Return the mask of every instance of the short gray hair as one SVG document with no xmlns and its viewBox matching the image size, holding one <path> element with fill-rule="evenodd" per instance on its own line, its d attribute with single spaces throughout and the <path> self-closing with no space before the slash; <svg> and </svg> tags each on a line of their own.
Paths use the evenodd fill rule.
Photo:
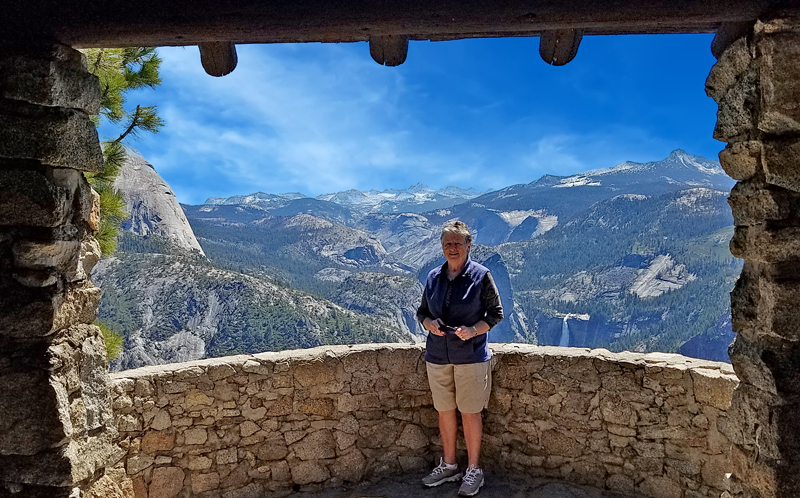
<svg viewBox="0 0 800 498">
<path fill-rule="evenodd" d="M 464 237 L 465 242 L 468 246 L 472 241 L 472 237 L 469 229 L 467 225 L 463 222 L 459 220 L 454 220 L 447 223 L 443 226 L 442 231 L 440 237 L 440 242 L 443 242 L 444 237 L 446 233 L 450 232 Z"/>
</svg>

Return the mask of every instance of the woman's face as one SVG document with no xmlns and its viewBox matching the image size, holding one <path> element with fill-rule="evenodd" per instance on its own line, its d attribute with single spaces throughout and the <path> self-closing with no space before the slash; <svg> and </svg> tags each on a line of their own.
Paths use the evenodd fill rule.
<svg viewBox="0 0 800 498">
<path fill-rule="evenodd" d="M 451 268 L 461 268 L 466 262 L 471 246 L 471 244 L 466 244 L 464 236 L 450 232 L 446 232 L 442 241 L 442 245 L 443 253 L 448 262 L 448 266 Z"/>
</svg>

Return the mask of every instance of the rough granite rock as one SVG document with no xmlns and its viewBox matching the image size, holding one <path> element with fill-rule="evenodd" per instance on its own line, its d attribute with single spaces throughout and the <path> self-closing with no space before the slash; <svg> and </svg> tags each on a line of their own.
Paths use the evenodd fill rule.
<svg viewBox="0 0 800 498">
<path fill-rule="evenodd" d="M 0 101 L 0 158 L 12 159 L 35 160 L 49 166 L 68 168 L 91 172 L 102 171 L 103 159 L 96 128 L 87 114 L 80 110 L 55 107 L 44 107 L 20 101 Z"/>
<path fill-rule="evenodd" d="M 128 209 L 129 219 L 123 222 L 123 229 L 144 237 L 153 234 L 161 236 L 177 247 L 186 251 L 204 254 L 172 189 L 158 174 L 153 167 L 134 149 L 126 149 L 126 158 L 115 181 L 114 185 L 122 194 Z"/>
<path fill-rule="evenodd" d="M 0 51 L 0 71 L 4 75 L 0 85 L 0 96 L 7 99 L 24 101 L 39 105 L 82 109 L 91 115 L 99 113 L 100 87 L 98 78 L 86 71 L 86 62 L 84 54 L 64 45 L 53 45 L 46 51 L 40 53 L 11 50 Z"/>
</svg>

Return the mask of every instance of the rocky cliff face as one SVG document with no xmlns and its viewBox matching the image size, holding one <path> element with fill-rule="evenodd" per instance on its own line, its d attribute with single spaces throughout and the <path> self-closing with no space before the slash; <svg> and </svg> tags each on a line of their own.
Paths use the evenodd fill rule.
<svg viewBox="0 0 800 498">
<path fill-rule="evenodd" d="M 268 280 L 214 267 L 203 258 L 151 253 L 141 254 L 120 252 L 114 257 L 104 259 L 96 266 L 92 277 L 104 291 L 99 319 L 126 336 L 124 355 L 113 364 L 114 370 L 229 355 L 239 353 L 304 348 L 325 344 L 344 344 L 366 342 L 414 342 L 411 333 L 397 329 L 391 317 L 367 317 L 355 311 L 345 309 L 328 301 Z"/>
<path fill-rule="evenodd" d="M 140 236 L 159 235 L 178 248 L 204 255 L 203 250 L 197 240 L 175 195 L 170 187 L 136 150 L 127 149 L 127 157 L 118 175 L 114 185 L 122 194 L 129 211 L 130 218 L 123 223 L 123 229 Z"/>
</svg>

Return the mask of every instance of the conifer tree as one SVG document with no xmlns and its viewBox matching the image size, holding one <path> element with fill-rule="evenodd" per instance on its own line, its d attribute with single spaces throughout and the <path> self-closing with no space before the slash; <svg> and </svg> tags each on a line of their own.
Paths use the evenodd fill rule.
<svg viewBox="0 0 800 498">
<path fill-rule="evenodd" d="M 154 47 L 132 47 L 115 49 L 89 49 L 83 51 L 87 58 L 88 70 L 99 78 L 101 89 L 101 107 L 99 115 L 91 117 L 98 128 L 103 119 L 118 127 L 119 133 L 115 138 L 105 137 L 103 141 L 104 169 L 100 172 L 87 175 L 87 179 L 100 197 L 100 224 L 96 235 L 103 257 L 115 252 L 120 227 L 127 215 L 122 195 L 112 186 L 127 155 L 122 142 L 130 137 L 139 137 L 141 132 L 157 132 L 164 124 L 157 114 L 155 106 L 137 106 L 129 111 L 126 105 L 126 92 L 145 87 L 153 88 L 162 83 L 158 73 L 161 61 Z M 103 335 L 109 360 L 118 359 L 124 348 L 124 337 L 105 324 L 97 322 Z"/>
<path fill-rule="evenodd" d="M 135 109 L 126 106 L 126 92 L 146 87 L 153 88 L 160 84 L 159 69 L 161 61 L 155 47 L 130 47 L 113 49 L 88 49 L 83 51 L 87 58 L 88 70 L 99 78 L 101 89 L 101 107 L 99 115 L 92 117 L 98 127 L 104 119 L 118 130 L 117 137 L 104 137 L 103 142 L 104 168 L 102 172 L 87 175 L 87 179 L 100 196 L 100 225 L 97 235 L 103 257 L 113 253 L 121 224 L 127 216 L 120 193 L 113 188 L 114 181 L 127 155 L 123 144 L 126 139 L 139 137 L 142 132 L 157 133 L 164 123 L 157 113 L 156 106 L 146 106 L 136 105 Z"/>
</svg>

